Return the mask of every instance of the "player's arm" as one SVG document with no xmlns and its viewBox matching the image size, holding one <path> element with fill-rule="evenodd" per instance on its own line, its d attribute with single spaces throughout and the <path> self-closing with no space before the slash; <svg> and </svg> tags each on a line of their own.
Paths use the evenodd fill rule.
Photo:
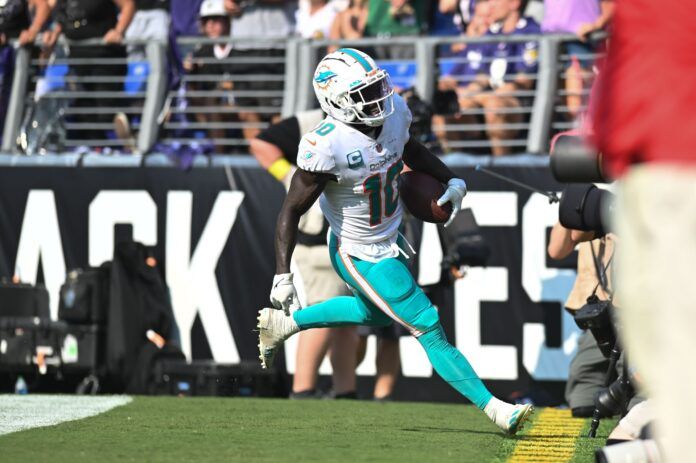
<svg viewBox="0 0 696 463">
<path fill-rule="evenodd" d="M 424 145 L 411 136 L 404 148 L 403 160 L 405 164 L 413 170 L 426 173 L 432 176 L 445 185 L 447 182 L 457 176 L 436 156 L 427 149 Z"/>
<path fill-rule="evenodd" d="M 334 177 L 330 174 L 316 173 L 298 169 L 292 177 L 287 195 L 278 217 L 275 240 L 276 266 L 276 271 L 270 296 L 270 300 L 277 309 L 282 309 L 288 314 L 300 308 L 298 297 L 293 282 L 293 276 L 290 270 L 290 262 L 297 238 L 298 226 L 301 216 L 309 210 L 325 188 L 327 182 Z"/>
<path fill-rule="evenodd" d="M 464 180 L 457 178 L 455 174 L 436 156 L 417 140 L 411 137 L 404 148 L 403 160 L 407 166 L 413 170 L 428 174 L 435 178 L 443 184 L 447 184 L 447 188 L 444 194 L 438 201 L 438 205 L 442 206 L 449 201 L 452 205 L 452 212 L 445 226 L 449 226 L 461 209 L 461 203 L 467 191 Z"/>
<path fill-rule="evenodd" d="M 308 211 L 321 194 L 327 183 L 333 176 L 329 174 L 313 173 L 298 168 L 291 181 L 290 187 L 280 212 L 276 228 L 275 246 L 276 254 L 276 274 L 290 273 L 290 260 L 295 246 L 299 221 L 302 215 Z"/>
</svg>

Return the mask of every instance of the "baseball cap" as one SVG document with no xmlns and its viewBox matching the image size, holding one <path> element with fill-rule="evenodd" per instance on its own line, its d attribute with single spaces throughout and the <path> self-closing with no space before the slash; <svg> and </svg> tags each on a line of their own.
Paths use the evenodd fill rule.
<svg viewBox="0 0 696 463">
<path fill-rule="evenodd" d="M 199 13 L 199 18 L 226 16 L 229 16 L 224 6 L 224 0 L 204 0 L 201 5 Z"/>
</svg>

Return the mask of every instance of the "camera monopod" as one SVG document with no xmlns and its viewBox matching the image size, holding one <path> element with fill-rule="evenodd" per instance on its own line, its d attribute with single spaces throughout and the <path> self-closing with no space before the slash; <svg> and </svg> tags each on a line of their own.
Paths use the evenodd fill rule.
<svg viewBox="0 0 696 463">
<path fill-rule="evenodd" d="M 475 170 L 481 172 L 498 179 L 519 187 L 543 195 L 549 199 L 549 204 L 557 203 L 560 202 L 560 199 L 556 193 L 544 191 L 514 179 L 508 177 L 498 173 L 485 168 L 479 164 L 480 165 L 476 165 Z"/>
</svg>

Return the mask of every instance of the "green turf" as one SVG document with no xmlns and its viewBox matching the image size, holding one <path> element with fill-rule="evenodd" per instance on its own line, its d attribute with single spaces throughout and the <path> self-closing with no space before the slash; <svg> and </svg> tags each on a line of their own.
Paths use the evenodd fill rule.
<svg viewBox="0 0 696 463">
<path fill-rule="evenodd" d="M 616 425 L 617 421 L 616 419 L 604 419 L 600 421 L 600 425 L 598 429 L 596 438 L 589 438 L 587 435 L 590 429 L 591 421 L 588 419 L 586 424 L 580 436 L 576 442 L 576 452 L 570 463 L 594 463 L 595 461 L 594 454 L 596 449 L 603 447 L 608 436 Z"/>
<path fill-rule="evenodd" d="M 513 450 L 518 438 L 504 437 L 480 411 L 471 406 L 405 403 L 379 403 L 355 401 L 297 401 L 262 399 L 226 399 L 208 398 L 138 397 L 130 404 L 95 417 L 47 428 L 34 429 L 0 437 L 0 461 L 42 461 L 60 462 L 165 461 L 292 462 L 370 461 L 379 462 L 504 462 Z M 577 462 L 591 461 L 592 452 L 599 440 L 579 440 Z"/>
</svg>

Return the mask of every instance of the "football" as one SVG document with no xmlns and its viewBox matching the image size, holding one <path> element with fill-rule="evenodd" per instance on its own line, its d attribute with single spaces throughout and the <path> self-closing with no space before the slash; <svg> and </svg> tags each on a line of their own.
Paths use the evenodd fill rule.
<svg viewBox="0 0 696 463">
<path fill-rule="evenodd" d="M 452 211 L 451 203 L 447 203 L 443 206 L 438 206 L 437 201 L 445 192 L 444 186 L 435 178 L 425 173 L 412 171 L 401 174 L 400 189 L 400 195 L 404 205 L 409 212 L 415 217 L 421 220 L 432 223 L 445 223 L 448 219 Z"/>
</svg>

